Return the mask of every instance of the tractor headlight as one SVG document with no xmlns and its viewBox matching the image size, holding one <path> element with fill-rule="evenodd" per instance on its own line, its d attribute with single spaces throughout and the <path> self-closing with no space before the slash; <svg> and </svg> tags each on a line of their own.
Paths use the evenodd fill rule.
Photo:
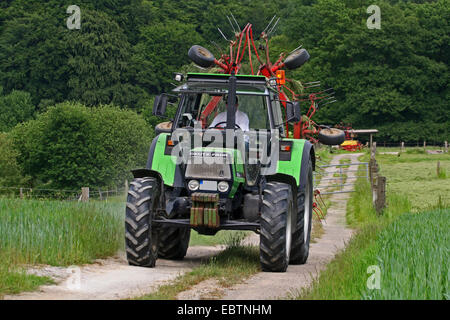
<svg viewBox="0 0 450 320">
<path fill-rule="evenodd" d="M 200 185 L 199 181 L 195 180 L 190 180 L 188 184 L 188 187 L 190 191 L 196 191 L 198 190 Z"/>
<path fill-rule="evenodd" d="M 222 181 L 218 183 L 218 188 L 219 192 L 220 192 L 224 193 L 228 191 L 229 187 L 229 186 L 228 182 L 224 181 Z"/>
</svg>

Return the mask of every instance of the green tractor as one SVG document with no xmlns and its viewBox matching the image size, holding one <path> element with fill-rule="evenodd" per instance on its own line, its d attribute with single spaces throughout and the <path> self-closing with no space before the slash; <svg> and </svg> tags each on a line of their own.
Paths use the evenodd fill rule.
<svg viewBox="0 0 450 320">
<path fill-rule="evenodd" d="M 275 63 L 270 62 L 269 49 L 269 38 L 278 22 L 273 18 L 260 37 L 261 44 L 257 46 L 253 38 L 252 26 L 249 22 L 242 31 L 239 26 L 233 41 L 229 40 L 229 50 L 222 51 L 221 57 L 217 59 L 205 48 L 197 45 L 191 46 L 188 57 L 201 68 L 220 68 L 222 73 L 191 73 L 185 78 L 183 74 L 175 74 L 175 80 L 181 83 L 171 94 L 163 94 L 155 98 L 153 114 L 163 117 L 170 99 L 178 99 L 178 107 L 174 118 L 155 127 L 156 136 L 151 145 L 146 168 L 133 171 L 134 179 L 130 185 L 126 208 L 126 250 L 129 264 L 154 268 L 157 258 L 182 259 L 187 253 L 191 228 L 204 235 L 214 235 L 220 230 L 249 230 L 260 234 L 260 263 L 263 271 L 285 272 L 289 264 L 305 264 L 308 258 L 313 208 L 313 172 L 315 168 L 315 151 L 310 141 L 333 145 L 342 143 L 345 137 L 341 130 L 324 130 L 310 119 L 322 102 L 326 104 L 336 101 L 329 89 L 312 94 L 296 93 L 290 86 L 294 81 L 285 77 L 285 69 L 293 70 L 300 67 L 311 58 L 306 50 L 299 47 L 286 56 L 283 52 Z M 244 55 L 248 55 L 248 75 L 239 75 Z M 308 111 L 300 114 L 300 101 L 312 102 Z M 302 84 L 304 89 L 318 87 L 318 82 Z M 259 66 L 256 70 L 255 56 Z"/>
<path fill-rule="evenodd" d="M 198 74 L 192 73 L 184 80 L 180 74 L 176 76 L 182 82 L 171 95 L 163 94 L 155 99 L 153 114 L 163 116 L 170 99 L 175 98 L 180 99 L 173 121 L 156 126 L 157 135 L 151 145 L 146 168 L 133 171 L 134 179 L 130 184 L 126 207 L 126 249 L 128 262 L 132 265 L 154 268 L 157 258 L 170 259 L 182 259 L 187 253 L 191 228 L 204 235 L 214 235 L 220 230 L 249 230 L 260 234 L 260 263 L 263 271 L 276 272 L 285 272 L 289 264 L 303 264 L 307 261 L 310 241 L 313 201 L 313 171 L 315 167 L 315 155 L 313 146 L 308 140 L 288 138 L 289 125 L 301 121 L 299 103 L 281 100 L 276 79 L 269 80 L 264 76 L 221 74 Z"/>
</svg>

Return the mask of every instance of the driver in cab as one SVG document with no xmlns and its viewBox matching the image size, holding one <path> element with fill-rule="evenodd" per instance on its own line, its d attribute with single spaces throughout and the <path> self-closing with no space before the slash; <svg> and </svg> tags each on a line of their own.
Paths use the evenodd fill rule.
<svg viewBox="0 0 450 320">
<path fill-rule="evenodd" d="M 236 105 L 235 122 L 237 126 L 237 128 L 239 128 L 243 131 L 249 131 L 249 119 L 246 113 L 243 112 L 238 109 L 239 105 L 238 102 L 238 97 L 236 97 Z M 209 127 L 210 128 L 224 128 L 226 127 L 227 117 L 227 111 L 218 114 L 214 119 Z M 227 107 L 228 109 L 228 104 Z"/>
</svg>

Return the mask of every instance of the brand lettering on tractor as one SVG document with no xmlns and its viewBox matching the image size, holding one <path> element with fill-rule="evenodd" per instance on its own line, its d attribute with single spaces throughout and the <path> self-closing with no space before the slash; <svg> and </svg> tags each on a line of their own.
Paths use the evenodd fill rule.
<svg viewBox="0 0 450 320">
<path fill-rule="evenodd" d="M 188 130 L 182 128 L 175 130 L 172 134 L 172 140 L 177 143 L 171 151 L 172 160 L 176 164 L 185 164 L 194 162 L 196 164 L 215 164 L 233 163 L 246 164 L 244 163 L 255 164 L 260 163 L 263 165 L 271 165 L 267 170 L 276 170 L 276 163 L 275 159 L 278 159 L 279 151 L 279 131 L 275 130 L 270 131 L 266 130 L 251 130 L 247 132 L 226 132 L 225 139 L 222 134 L 217 135 L 217 130 L 206 130 L 203 135 L 204 139 L 200 140 L 194 136 L 193 142 L 195 143 L 191 144 L 191 135 Z M 200 149 L 208 142 L 211 135 L 216 137 L 213 141 L 205 146 L 205 148 L 214 148 L 220 150 L 224 150 L 224 140 L 228 142 L 225 149 L 235 149 L 234 138 L 236 137 L 238 148 L 241 155 L 247 154 L 247 157 L 230 157 L 229 154 L 223 151 L 209 152 L 192 151 L 195 149 Z M 272 143 L 270 148 L 268 144 L 269 140 Z M 270 139 L 266 138 L 270 135 Z"/>
</svg>

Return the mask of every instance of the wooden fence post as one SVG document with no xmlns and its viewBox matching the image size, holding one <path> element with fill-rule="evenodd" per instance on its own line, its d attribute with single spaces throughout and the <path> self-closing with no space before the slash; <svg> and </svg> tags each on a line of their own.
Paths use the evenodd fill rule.
<svg viewBox="0 0 450 320">
<path fill-rule="evenodd" d="M 372 180 L 371 181 L 372 198 L 372 202 L 373 206 L 375 209 L 377 206 L 377 195 L 378 197 L 377 188 L 377 176 L 376 176 L 372 178 L 374 179 Z"/>
<path fill-rule="evenodd" d="M 373 142 L 371 148 L 371 152 L 370 157 L 371 159 L 375 159 L 376 153 L 376 144 L 377 146 L 376 142 Z"/>
<path fill-rule="evenodd" d="M 401 142 L 401 152 L 404 152 L 405 151 L 405 147 L 404 142 Z"/>
<path fill-rule="evenodd" d="M 426 150 L 426 142 L 424 139 L 423 146 L 425 152 Z"/>
<path fill-rule="evenodd" d="M 375 207 L 377 214 L 381 214 L 386 205 L 386 177 L 380 176 L 378 176 L 377 179 L 376 196 Z"/>
<path fill-rule="evenodd" d="M 448 141 L 445 141 L 444 144 L 444 152 L 447 153 L 448 153 Z"/>
<path fill-rule="evenodd" d="M 99 187 L 98 191 L 99 189 L 99 199 L 102 200 L 103 200 L 102 193 L 101 189 Z"/>
<path fill-rule="evenodd" d="M 82 188 L 81 201 L 84 202 L 88 202 L 89 200 L 89 187 L 84 187 Z"/>
<path fill-rule="evenodd" d="M 24 195 L 23 194 L 23 189 L 21 186 L 20 191 L 20 199 L 23 199 Z"/>
</svg>

